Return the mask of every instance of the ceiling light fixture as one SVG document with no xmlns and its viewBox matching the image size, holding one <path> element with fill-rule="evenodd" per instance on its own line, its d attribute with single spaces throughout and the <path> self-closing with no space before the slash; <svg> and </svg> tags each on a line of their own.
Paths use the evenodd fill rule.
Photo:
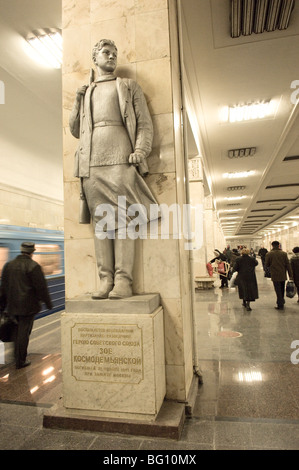
<svg viewBox="0 0 299 470">
<path fill-rule="evenodd" d="M 59 69 L 61 68 L 62 60 L 62 35 L 57 31 L 47 33 L 37 34 L 32 33 L 30 37 L 27 38 L 27 42 L 32 48 L 31 52 L 33 52 L 32 57 L 36 59 L 40 63 L 49 67 Z"/>
<path fill-rule="evenodd" d="M 287 29 L 289 25 L 291 14 L 294 8 L 295 0 L 231 0 L 231 38 L 237 38 L 242 35 L 247 36 L 256 33 L 271 32 L 276 30 Z"/>
<path fill-rule="evenodd" d="M 277 104 L 274 99 L 269 101 L 264 101 L 232 106 L 226 106 L 221 109 L 220 114 L 220 120 L 223 122 L 228 122 L 233 123 L 245 121 L 256 120 L 274 116 L 277 108 Z"/>
<path fill-rule="evenodd" d="M 235 197 L 227 197 L 224 199 L 229 200 L 238 200 L 246 198 L 246 196 L 237 196 Z"/>
<path fill-rule="evenodd" d="M 232 172 L 224 173 L 223 176 L 225 178 L 244 178 L 250 176 L 252 176 L 255 172 L 252 170 L 248 171 L 236 172 Z"/>
</svg>

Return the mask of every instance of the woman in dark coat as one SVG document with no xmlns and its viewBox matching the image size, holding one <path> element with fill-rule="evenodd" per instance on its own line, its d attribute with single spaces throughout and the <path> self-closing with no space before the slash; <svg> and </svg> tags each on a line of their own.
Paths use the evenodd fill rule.
<svg viewBox="0 0 299 470">
<path fill-rule="evenodd" d="M 247 311 L 251 311 L 250 302 L 258 299 L 258 289 L 255 271 L 255 267 L 258 265 L 258 261 L 254 258 L 249 255 L 249 249 L 242 249 L 242 256 L 237 258 L 233 267 L 233 272 L 237 271 L 238 273 L 235 283 L 237 284 L 239 293 L 239 298 L 243 300 L 243 305 Z"/>
</svg>

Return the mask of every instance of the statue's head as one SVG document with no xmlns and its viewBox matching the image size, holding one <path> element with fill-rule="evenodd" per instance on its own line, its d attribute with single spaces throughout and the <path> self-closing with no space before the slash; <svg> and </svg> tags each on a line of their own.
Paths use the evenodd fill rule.
<svg viewBox="0 0 299 470">
<path fill-rule="evenodd" d="M 115 70 L 117 63 L 117 48 L 113 40 L 106 39 L 102 39 L 96 43 L 92 51 L 92 57 L 93 61 L 97 67 L 106 72 L 112 72 Z"/>
</svg>

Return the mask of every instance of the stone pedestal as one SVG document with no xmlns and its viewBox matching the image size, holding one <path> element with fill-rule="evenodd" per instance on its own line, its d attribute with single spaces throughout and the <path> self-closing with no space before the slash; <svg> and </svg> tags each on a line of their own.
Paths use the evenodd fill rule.
<svg viewBox="0 0 299 470">
<path fill-rule="evenodd" d="M 164 341 L 163 312 L 158 294 L 140 295 L 124 300 L 92 300 L 82 297 L 67 302 L 66 311 L 61 318 L 63 385 L 63 404 L 69 410 L 76 410 L 76 413 L 92 416 L 152 420 L 156 418 L 164 399 L 166 391 Z"/>
</svg>

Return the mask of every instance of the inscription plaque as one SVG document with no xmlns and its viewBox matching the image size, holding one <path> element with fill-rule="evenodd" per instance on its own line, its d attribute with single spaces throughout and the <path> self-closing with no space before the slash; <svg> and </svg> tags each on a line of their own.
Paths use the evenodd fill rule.
<svg viewBox="0 0 299 470">
<path fill-rule="evenodd" d="M 139 384 L 143 379 L 143 359 L 142 336 L 142 329 L 135 324 L 118 325 L 81 323 L 77 323 L 71 328 L 72 360 L 72 376 L 78 381 L 106 382 L 111 383 L 122 383 Z"/>
</svg>

